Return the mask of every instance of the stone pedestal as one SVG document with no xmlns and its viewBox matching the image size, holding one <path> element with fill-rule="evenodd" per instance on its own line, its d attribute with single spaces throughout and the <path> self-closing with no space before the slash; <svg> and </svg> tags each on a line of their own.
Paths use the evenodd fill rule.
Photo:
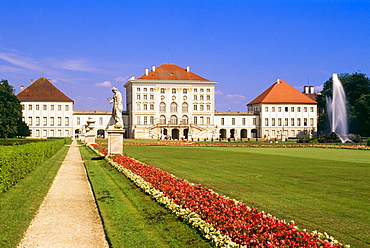
<svg viewBox="0 0 370 248">
<path fill-rule="evenodd" d="M 95 134 L 93 134 L 87 133 L 86 135 L 85 142 L 88 146 L 90 144 L 94 144 L 96 143 L 95 141 L 96 137 Z"/>
<path fill-rule="evenodd" d="M 125 129 L 107 129 L 108 137 L 108 156 L 115 155 L 122 155 L 123 153 L 123 136 L 125 132 Z"/>
</svg>

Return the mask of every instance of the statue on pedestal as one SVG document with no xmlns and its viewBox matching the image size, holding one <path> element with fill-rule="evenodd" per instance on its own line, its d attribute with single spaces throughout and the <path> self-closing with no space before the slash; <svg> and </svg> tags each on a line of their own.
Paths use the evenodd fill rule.
<svg viewBox="0 0 370 248">
<path fill-rule="evenodd" d="M 122 111 L 123 111 L 122 100 L 122 96 L 120 92 L 119 92 L 117 88 L 113 87 L 112 90 L 113 94 L 114 92 L 113 99 L 108 99 L 109 103 L 113 103 L 112 116 L 112 117 L 114 120 L 114 128 L 121 129 L 123 128 Z"/>
</svg>

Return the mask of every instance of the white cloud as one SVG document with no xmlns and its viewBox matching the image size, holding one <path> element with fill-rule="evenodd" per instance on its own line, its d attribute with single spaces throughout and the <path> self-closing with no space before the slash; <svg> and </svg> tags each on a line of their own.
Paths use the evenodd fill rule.
<svg viewBox="0 0 370 248">
<path fill-rule="evenodd" d="M 314 88 L 315 92 L 321 92 L 323 89 L 323 85 L 318 85 L 320 86 L 315 86 Z"/>
<path fill-rule="evenodd" d="M 82 58 L 74 58 L 62 60 L 58 60 L 54 58 L 49 58 L 50 63 L 55 67 L 58 68 L 68 70 L 78 71 L 91 72 L 95 72 L 99 71 L 86 59 Z"/>
<path fill-rule="evenodd" d="M 105 81 L 101 83 L 96 83 L 95 85 L 99 87 L 111 87 L 112 85 L 110 81 Z"/>
<path fill-rule="evenodd" d="M 14 53 L 8 53 L 0 52 L 0 59 L 1 59 L 13 65 L 15 65 L 29 70 L 36 71 L 43 71 L 44 68 L 31 58 L 19 55 L 20 54 Z"/>
<path fill-rule="evenodd" d="M 120 77 L 114 78 L 115 81 L 120 82 L 125 82 L 130 78 L 126 76 L 127 77 L 118 76 Z"/>
<path fill-rule="evenodd" d="M 223 95 L 225 93 L 221 92 L 223 91 L 217 90 L 215 91 L 215 95 Z"/>
<path fill-rule="evenodd" d="M 245 99 L 246 97 L 242 95 L 236 94 L 229 94 L 225 96 L 225 98 L 235 101 L 240 101 Z"/>
</svg>

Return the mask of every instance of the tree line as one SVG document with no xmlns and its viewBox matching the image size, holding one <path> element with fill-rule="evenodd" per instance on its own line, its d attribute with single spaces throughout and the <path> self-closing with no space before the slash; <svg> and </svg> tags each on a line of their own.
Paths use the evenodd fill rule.
<svg viewBox="0 0 370 248">
<path fill-rule="evenodd" d="M 14 88 L 9 84 L 7 80 L 1 80 L 0 83 L 0 137 L 4 138 L 13 137 L 23 137 L 30 136 L 30 131 L 26 123 L 22 119 L 22 108 L 19 100 L 14 94 Z"/>
</svg>

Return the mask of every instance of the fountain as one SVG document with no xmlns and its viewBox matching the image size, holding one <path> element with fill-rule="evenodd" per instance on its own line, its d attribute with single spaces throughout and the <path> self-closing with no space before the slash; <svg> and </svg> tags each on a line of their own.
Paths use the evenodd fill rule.
<svg viewBox="0 0 370 248">
<path fill-rule="evenodd" d="M 342 142 L 343 143 L 351 140 L 348 137 L 348 124 L 347 115 L 346 98 L 344 90 L 342 85 L 339 79 L 337 74 L 334 73 L 332 77 L 333 84 L 332 91 L 332 98 L 327 97 L 327 110 L 332 133 L 336 133 Z"/>
</svg>

